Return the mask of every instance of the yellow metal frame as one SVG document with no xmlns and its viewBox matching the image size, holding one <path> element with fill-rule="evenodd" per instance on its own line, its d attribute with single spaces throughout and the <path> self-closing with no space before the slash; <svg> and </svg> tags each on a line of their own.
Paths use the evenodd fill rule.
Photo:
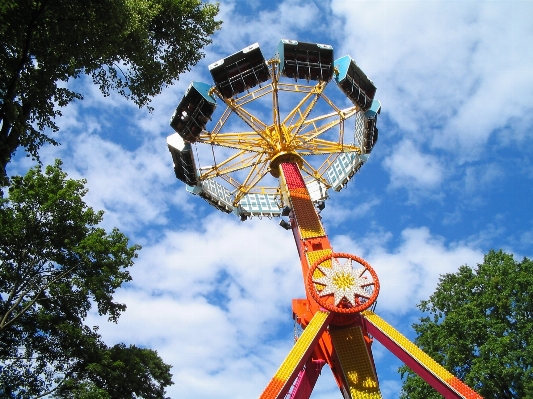
<svg viewBox="0 0 533 399">
<path fill-rule="evenodd" d="M 331 187 L 323 175 L 341 152 L 354 152 L 361 154 L 361 147 L 355 144 L 344 144 L 344 122 L 355 115 L 360 110 L 356 105 L 342 109 L 324 94 L 327 82 L 320 81 L 315 85 L 279 82 L 278 60 L 272 59 L 267 62 L 270 68 L 271 78 L 270 82 L 241 96 L 227 99 L 213 86 L 211 93 L 223 101 L 226 107 L 212 131 L 203 131 L 197 142 L 237 150 L 234 154 L 218 161 L 213 150 L 214 162 L 212 166 L 200 168 L 199 180 L 220 178 L 230 185 L 235 205 L 248 193 L 273 193 L 279 195 L 279 187 L 259 187 L 262 178 L 270 173 L 276 176 L 277 164 L 271 163 L 275 159 L 279 159 L 280 155 L 289 154 L 299 157 L 322 155 L 326 157 L 317 169 L 307 161 L 302 160 L 302 172 L 307 183 L 316 178 L 327 188 Z M 272 120 L 266 123 L 246 109 L 251 103 L 268 95 L 272 96 Z M 282 119 L 280 115 L 278 92 L 288 92 L 299 93 L 304 96 L 297 105 Z M 251 130 L 241 132 L 224 132 L 228 118 L 235 113 Z M 324 100 L 332 108 L 332 112 L 317 117 L 309 118 L 311 113 L 320 99 Z M 330 132 L 334 127 L 339 129 L 338 139 L 334 141 L 322 138 L 326 132 Z M 249 168 L 244 181 L 239 181 L 235 178 L 234 173 Z"/>
</svg>

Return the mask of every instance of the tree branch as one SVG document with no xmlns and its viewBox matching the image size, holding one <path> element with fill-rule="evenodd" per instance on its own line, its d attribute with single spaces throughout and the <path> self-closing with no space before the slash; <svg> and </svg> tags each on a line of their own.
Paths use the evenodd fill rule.
<svg viewBox="0 0 533 399">
<path fill-rule="evenodd" d="M 73 270 L 77 267 L 77 264 L 52 279 L 41 288 L 39 290 L 32 300 L 18 313 L 11 319 L 6 322 L 6 320 L 8 317 L 16 308 L 24 298 L 27 293 L 31 291 L 31 288 L 26 291 L 20 295 L 16 302 L 6 313 L 0 323 L 0 330 L 5 328 L 16 320 L 23 314 L 32 306 L 33 306 L 38 299 L 42 292 L 47 289 L 56 281 L 62 278 Z"/>
<path fill-rule="evenodd" d="M 13 118 L 13 103 L 17 95 L 16 90 L 17 85 L 25 65 L 30 58 L 29 55 L 31 44 L 36 23 L 47 5 L 48 0 L 44 0 L 33 14 L 28 24 L 26 32 L 26 36 L 23 49 L 20 56 L 18 64 L 13 74 L 7 87 L 6 93 L 0 106 L 0 120 L 2 124 L 0 131 L 0 187 L 6 183 L 6 165 L 10 160 L 11 156 L 20 143 L 21 132 L 17 131 L 13 132 L 14 123 Z M 32 106 L 27 103 L 23 105 L 23 114 L 24 120 L 27 120 L 33 108 Z"/>
</svg>

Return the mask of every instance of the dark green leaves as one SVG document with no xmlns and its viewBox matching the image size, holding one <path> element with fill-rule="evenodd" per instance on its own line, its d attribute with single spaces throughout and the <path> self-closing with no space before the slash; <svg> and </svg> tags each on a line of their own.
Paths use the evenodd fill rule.
<svg viewBox="0 0 533 399">
<path fill-rule="evenodd" d="M 23 146 L 31 157 L 38 159 L 38 150 L 45 143 L 58 144 L 44 133 L 46 129 L 57 130 L 54 118 L 61 115 L 59 109 L 75 99 L 82 99 L 81 95 L 64 87 L 67 82 L 84 74 L 89 75 L 105 95 L 117 91 L 141 107 L 147 105 L 150 99 L 204 57 L 201 49 L 211 42 L 210 37 L 221 24 L 215 18 L 219 8 L 215 4 L 205 4 L 198 0 L 107 0 L 95 1 L 75 0 L 71 1 L 55 0 L 38 1 L 30 0 L 6 1 L 0 8 L 0 123 L 0 178 L 4 178 L 6 165 L 18 146 Z"/>
<path fill-rule="evenodd" d="M 491 251 L 486 255 L 483 263 L 474 268 L 462 266 L 457 273 L 443 275 L 435 293 L 426 301 L 422 301 L 418 308 L 429 315 L 413 326 L 417 333 L 416 343 L 454 374 L 476 390 L 485 398 L 520 398 L 533 397 L 533 262 L 525 257 L 521 262 L 515 261 L 512 256 L 501 251 Z M 402 398 L 417 398 L 440 397 L 432 394 L 426 385 L 405 367 L 400 370 L 405 377 Z"/>
<path fill-rule="evenodd" d="M 96 212 L 85 204 L 83 198 L 87 191 L 84 180 L 71 180 L 61 169 L 60 160 L 55 165 L 47 167 L 44 173 L 40 167 L 32 168 L 25 177 L 13 177 L 8 198 L 0 198 L 0 367 L 0 385 L 7 397 L 30 398 L 48 394 L 58 398 L 84 397 L 89 398 L 163 398 L 165 387 L 171 384 L 169 367 L 151 350 L 119 345 L 109 348 L 102 341 L 97 332 L 84 324 L 87 312 L 94 306 L 111 320 L 115 322 L 126 305 L 115 302 L 113 296 L 117 288 L 130 279 L 127 268 L 133 265 L 139 246 L 129 246 L 127 237 L 116 229 L 108 233 L 97 225 L 102 221 L 103 212 Z"/>
</svg>

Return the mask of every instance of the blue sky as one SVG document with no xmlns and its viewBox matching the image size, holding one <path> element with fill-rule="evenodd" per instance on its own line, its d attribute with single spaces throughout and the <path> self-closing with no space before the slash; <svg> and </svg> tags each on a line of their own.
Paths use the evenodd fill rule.
<svg viewBox="0 0 533 399">
<path fill-rule="evenodd" d="M 266 58 L 273 56 L 280 38 L 331 44 L 335 50 L 335 58 L 349 54 L 375 83 L 382 110 L 378 123 L 380 138 L 368 161 L 344 191 L 331 193 L 322 217 L 335 251 L 352 253 L 366 259 L 376 270 L 382 284 L 376 312 L 412 339 L 411 325 L 420 316 L 415 305 L 434 291 L 440 274 L 456 271 L 463 264 L 476 265 L 491 248 L 513 252 L 517 258 L 533 256 L 533 163 L 530 155 L 533 151 L 533 2 L 529 1 L 232 1 L 220 1 L 220 17 L 224 22 L 201 62 L 153 100 L 154 113 L 134 107 L 116 94 L 105 98 L 85 78 L 69 83 L 85 94 L 85 99 L 69 105 L 58 123 L 60 131 L 52 134 L 62 146 L 42 148 L 42 161 L 48 165 L 59 156 L 71 178 L 88 178 L 88 203 L 96 209 L 105 209 L 105 228 L 117 227 L 144 248 L 131 272 L 134 280 L 118 292 L 116 298 L 129 306 L 116 326 L 92 315 L 87 323 L 98 324 L 107 343 L 125 342 L 154 348 L 172 368 L 175 384 L 167 392 L 173 398 L 243 398 L 258 397 L 292 345 L 291 299 L 304 296 L 298 258 L 291 233 L 279 227 L 276 220 L 255 219 L 241 223 L 236 217 L 216 211 L 198 197 L 190 195 L 175 177 L 165 138 L 173 132 L 167 123 L 191 80 L 211 82 L 207 65 L 258 41 Z M 374 352 L 384 398 L 397 398 L 401 383 L 396 370 L 400 364 L 377 343 Z M 326 367 L 312 398 L 342 397 Z M 10 174 L 24 173 L 32 162 L 20 152 L 8 170 Z"/>
</svg>

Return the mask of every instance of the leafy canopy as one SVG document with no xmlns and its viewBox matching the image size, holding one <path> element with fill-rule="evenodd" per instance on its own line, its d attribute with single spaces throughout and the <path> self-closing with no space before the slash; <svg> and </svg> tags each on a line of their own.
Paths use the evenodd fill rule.
<svg viewBox="0 0 533 399">
<path fill-rule="evenodd" d="M 5 168 L 15 150 L 21 145 L 32 156 L 38 160 L 38 150 L 45 143 L 58 144 L 44 133 L 46 129 L 58 130 L 53 118 L 62 114 L 59 108 L 82 96 L 68 88 L 68 80 L 87 74 L 97 84 L 104 95 L 108 95 L 114 89 L 140 106 L 148 105 L 150 99 L 203 57 L 202 48 L 211 42 L 210 37 L 221 25 L 214 19 L 218 12 L 218 4 L 204 4 L 198 0 L 3 0 L 0 5 L 0 139 L 0 179 L 5 179 Z"/>
<path fill-rule="evenodd" d="M 7 198 L 0 198 L 0 370 L 0 396 L 24 399 L 49 395 L 59 398 L 163 398 L 165 387 L 171 384 L 170 366 L 164 364 L 155 351 L 121 345 L 106 347 L 96 329 L 87 327 L 83 322 L 93 305 L 99 313 L 115 322 L 126 305 L 115 302 L 113 295 L 122 284 L 130 280 L 129 268 L 137 256 L 138 245 L 129 246 L 127 237 L 115 228 L 109 234 L 99 226 L 104 212 L 96 212 L 84 202 L 83 198 L 87 192 L 84 180 L 68 179 L 66 173 L 61 170 L 61 161 L 43 171 L 40 167 L 33 168 L 23 177 L 12 177 Z"/>
<path fill-rule="evenodd" d="M 443 275 L 435 292 L 429 299 L 420 303 L 418 307 L 428 315 L 413 326 L 417 334 L 416 344 L 455 375 L 477 391 L 486 399 L 533 398 L 533 262 L 526 257 L 520 262 L 515 261 L 512 255 L 502 252 L 491 251 L 485 257 L 483 263 L 474 268 L 462 266 L 457 273 Z M 405 366 L 400 369 L 404 381 L 401 398 L 438 398 L 442 397 Z"/>
</svg>

